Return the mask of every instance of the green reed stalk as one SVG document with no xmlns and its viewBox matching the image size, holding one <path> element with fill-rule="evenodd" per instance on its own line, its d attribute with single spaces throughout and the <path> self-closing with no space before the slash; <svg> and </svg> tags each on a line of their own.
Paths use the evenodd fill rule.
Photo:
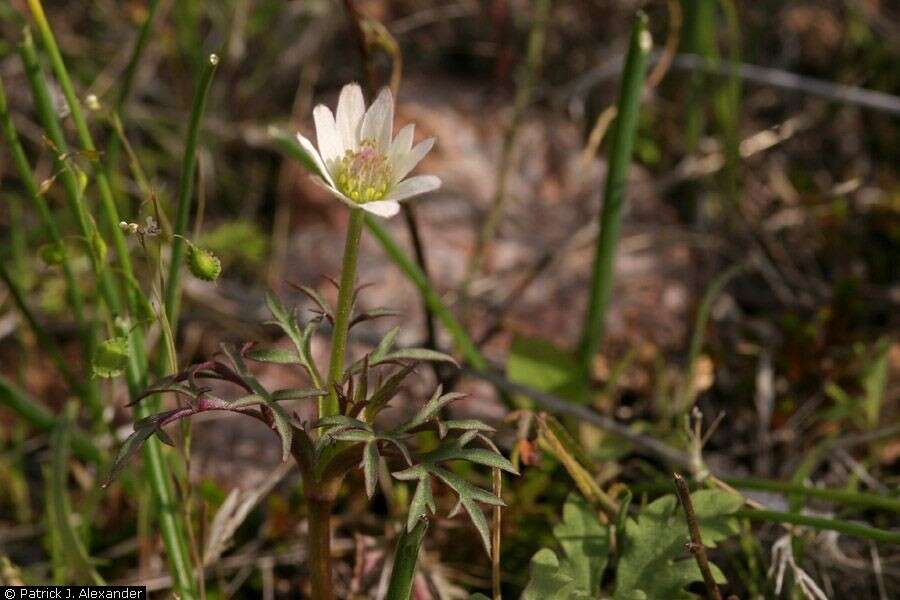
<svg viewBox="0 0 900 600">
<path fill-rule="evenodd" d="M 343 375 L 348 332 L 353 300 L 355 293 L 355 283 L 358 258 L 358 253 L 365 213 L 360 209 L 351 209 L 346 237 L 332 339 L 330 361 L 326 387 L 329 394 L 319 400 L 319 418 L 339 414 L 339 402 L 335 386 L 339 384 Z"/>
<path fill-rule="evenodd" d="M 169 560 L 175 588 L 185 600 L 196 597 L 184 528 L 175 505 L 175 494 L 169 474 L 171 470 L 159 440 L 154 437 L 148 440 L 143 449 L 145 464 L 159 509 L 160 529 Z M 51 59 L 51 63 L 65 95 L 82 144 L 87 150 L 96 151 L 65 66 L 39 0 L 29 0 L 29 5 Z M 65 153 L 66 144 L 42 76 L 30 34 L 26 28 L 23 46 L 23 56 L 35 96 L 36 103 L 48 136 L 60 152 Z M 102 169 L 98 168 L 95 174 L 101 198 L 101 211 L 114 238 L 119 262 L 127 283 L 135 281 L 127 246 L 122 231 L 118 228 L 119 218 L 109 183 Z M 129 361 L 126 371 L 126 379 L 131 397 L 137 396 L 146 384 L 147 362 L 143 339 L 143 328 L 139 322 L 131 331 Z M 74 174 L 66 164 L 58 164 L 64 187 L 86 238 L 90 240 L 96 229 L 89 217 Z M 94 267 L 105 303 L 113 316 L 119 315 L 121 305 L 117 291 L 104 264 L 100 263 L 92 244 L 87 244 L 91 249 Z M 137 314 L 137 291 L 129 284 L 126 293 L 131 314 Z M 150 406 L 144 405 L 142 410 L 150 410 Z M 146 416 L 137 411 L 137 418 Z"/>
<path fill-rule="evenodd" d="M 734 513 L 736 517 L 759 521 L 763 521 L 775 523 L 785 523 L 808 527 L 818 530 L 834 531 L 852 536 L 895 545 L 900 544 L 900 532 L 884 530 L 853 522 L 836 519 L 806 515 L 793 512 L 785 512 L 755 509 L 741 509 Z"/>
<path fill-rule="evenodd" d="M 844 505 L 862 508 L 875 508 L 900 513 L 900 498 L 892 498 L 885 495 L 814 487 L 791 483 L 754 478 L 728 478 L 723 480 L 734 488 L 776 492 L 804 497 L 815 498 Z"/>
<path fill-rule="evenodd" d="M 648 30 L 646 14 L 638 13 L 633 26 L 620 89 L 617 115 L 612 134 L 597 244 L 587 314 L 585 319 L 579 353 L 583 371 L 586 377 L 590 375 L 592 359 L 599 350 L 604 331 L 605 314 L 610 300 L 613 278 L 614 256 L 619 236 L 628 170 L 631 160 L 636 132 L 648 56 L 652 46 L 652 39 Z"/>
<path fill-rule="evenodd" d="M 404 251 L 392 237 L 385 227 L 372 217 L 366 217 L 366 226 L 382 247 L 389 257 L 415 286 L 423 297 L 430 310 L 441 322 L 453 339 L 455 347 L 465 361 L 471 365 L 475 370 L 482 372 L 488 370 L 488 362 L 466 331 L 443 301 L 428 279 L 419 267 Z"/>
<path fill-rule="evenodd" d="M 421 546 L 428 527 L 428 520 L 423 518 L 419 520 L 411 532 L 407 530 L 404 524 L 401 534 L 397 541 L 393 567 L 385 600 L 409 600 L 411 593 L 416 569 L 416 565 Z"/>
<path fill-rule="evenodd" d="M 90 370 L 90 359 L 94 345 L 94 332 L 84 316 L 84 302 L 75 278 L 71 261 L 55 220 L 44 197 L 40 193 L 38 185 L 19 139 L 17 131 L 11 117 L 3 84 L 0 79 L 0 129 L 9 149 L 14 164 L 27 194 L 37 209 L 48 240 L 57 247 L 61 260 L 61 266 L 66 286 L 67 299 L 73 313 L 83 341 L 86 364 L 86 369 Z M 96 383 L 91 381 L 86 384 L 79 383 L 73 378 L 67 377 L 67 381 L 74 391 L 81 390 L 85 395 L 86 402 L 97 422 L 102 416 L 102 408 Z M 19 308 L 28 309 L 23 302 Z M 34 323 L 33 319 L 26 316 L 30 323 Z M 60 369 L 65 376 L 66 370 Z"/>
<path fill-rule="evenodd" d="M 52 338 L 48 335 L 43 326 L 39 323 L 27 304 L 25 296 L 27 292 L 23 289 L 20 283 L 9 271 L 4 263 L 0 260 L 0 278 L 6 285 L 10 292 L 14 303 L 34 334 L 40 347 L 51 359 L 73 392 L 78 393 L 82 390 L 82 384 L 68 367 L 63 359 L 59 349 Z"/>
<path fill-rule="evenodd" d="M 184 237 L 187 233 L 193 198 L 193 183 L 196 170 L 198 142 L 201 122 L 212 81 L 219 59 L 217 55 L 210 54 L 202 69 L 194 98 L 189 121 L 181 174 L 171 248 L 171 258 L 165 292 L 165 313 L 173 332 L 177 327 L 180 299 L 180 276 L 186 243 Z"/>
<path fill-rule="evenodd" d="M 28 0 L 28 4 L 54 73 L 69 107 L 72 120 L 75 125 L 78 139 L 83 149 L 93 154 L 97 152 L 77 95 L 53 34 L 46 17 L 40 0 Z M 95 163 L 94 176 L 100 196 L 100 211 L 108 231 L 112 238 L 119 264 L 126 281 L 134 281 L 134 274 L 124 233 L 119 227 L 120 220 L 116 203 L 103 165 L 99 161 Z M 139 292 L 130 285 L 126 285 L 125 292 L 126 303 L 130 313 L 134 315 L 139 314 L 137 296 Z M 146 371 L 146 359 L 141 334 L 131 341 L 132 350 L 143 367 L 142 371 Z"/>
<path fill-rule="evenodd" d="M 34 427 L 49 434 L 53 430 L 57 422 L 57 418 L 52 412 L 0 374 L 0 405 L 5 406 Z M 81 459 L 96 464 L 101 464 L 103 460 L 103 454 L 89 437 L 80 432 L 73 431 L 72 438 L 72 448 L 75 454 Z"/>
</svg>

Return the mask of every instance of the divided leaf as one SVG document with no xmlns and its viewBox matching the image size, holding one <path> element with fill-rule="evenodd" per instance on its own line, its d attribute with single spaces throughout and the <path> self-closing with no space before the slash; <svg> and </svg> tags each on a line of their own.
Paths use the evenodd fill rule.
<svg viewBox="0 0 900 600">
<path fill-rule="evenodd" d="M 636 592 L 642 592 L 649 598 L 692 598 L 685 588 L 691 582 L 703 580 L 696 563 L 684 548 L 689 536 L 683 513 L 674 495 L 666 495 L 643 508 L 636 519 L 627 519 L 625 526 L 626 547 L 621 555 L 617 572 L 615 599 L 634 599 Z M 740 496 L 717 490 L 700 490 L 691 495 L 704 544 L 710 547 L 738 531 L 731 516 L 744 502 Z M 724 576 L 715 565 L 710 565 L 717 581 L 724 582 Z"/>
</svg>

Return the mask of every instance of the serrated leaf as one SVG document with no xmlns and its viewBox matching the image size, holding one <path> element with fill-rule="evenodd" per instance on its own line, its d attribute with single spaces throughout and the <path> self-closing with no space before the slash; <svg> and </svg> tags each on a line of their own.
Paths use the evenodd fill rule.
<svg viewBox="0 0 900 600">
<path fill-rule="evenodd" d="M 680 560 L 687 557 L 684 545 L 689 538 L 684 516 L 674 495 L 666 495 L 643 508 L 636 519 L 627 519 L 625 535 L 626 543 L 618 564 L 615 596 L 617 600 L 634 598 L 637 591 L 643 592 L 648 598 L 677 598 L 690 597 L 684 589 L 689 584 L 703 579 L 695 560 Z M 691 495 L 704 543 L 710 546 L 736 533 L 738 529 L 730 515 L 744 504 L 741 496 L 718 490 L 701 490 Z M 711 569 L 717 581 L 724 582 L 724 576 L 716 566 L 711 564 Z"/>
<path fill-rule="evenodd" d="M 549 549 L 540 550 L 533 558 L 529 584 L 522 598 L 599 598 L 601 580 L 609 558 L 610 546 L 610 528 L 599 522 L 597 514 L 585 499 L 574 493 L 569 495 L 564 505 L 562 521 L 553 528 L 554 535 L 564 550 L 562 559 Z"/>
<path fill-rule="evenodd" d="M 528 584 L 523 592 L 520 600 L 586 600 L 591 597 L 578 588 L 574 579 L 552 550 L 545 548 L 538 551 L 532 558 L 530 564 L 530 578 Z"/>
<path fill-rule="evenodd" d="M 377 470 L 379 458 L 377 442 L 373 440 L 366 443 L 363 452 L 363 465 L 366 493 L 370 500 L 374 495 L 377 482 Z"/>
<path fill-rule="evenodd" d="M 579 589 L 587 592 L 592 597 L 597 597 L 600 591 L 601 578 L 609 558 L 610 546 L 610 528 L 599 523 L 598 516 L 585 499 L 576 494 L 570 494 L 563 508 L 563 520 L 553 528 L 553 532 L 566 554 L 565 562 Z"/>
<path fill-rule="evenodd" d="M 245 354 L 246 358 L 250 359 L 257 362 L 261 362 L 279 364 L 299 364 L 301 361 L 299 356 L 295 351 L 282 348 L 272 347 L 266 347 L 262 348 L 253 348 Z"/>
</svg>

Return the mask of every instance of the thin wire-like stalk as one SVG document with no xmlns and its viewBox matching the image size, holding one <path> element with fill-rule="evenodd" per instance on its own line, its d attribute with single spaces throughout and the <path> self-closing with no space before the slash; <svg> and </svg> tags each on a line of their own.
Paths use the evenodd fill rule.
<svg viewBox="0 0 900 600">
<path fill-rule="evenodd" d="M 428 279 L 422 271 L 397 243 L 386 229 L 374 218 L 366 217 L 366 225 L 370 232 L 380 244 L 389 257 L 418 289 L 422 295 L 430 310 L 442 324 L 452 338 L 456 349 L 465 361 L 471 365 L 476 371 L 482 372 L 487 370 L 488 363 L 466 331 L 443 301 Z"/>
<path fill-rule="evenodd" d="M 132 92 L 139 63 L 147 46 L 154 21 L 161 0 L 150 0 L 147 6 L 147 16 L 139 31 L 126 67 L 123 72 L 120 85 L 115 100 L 113 114 L 120 118 L 124 116 L 125 106 Z M 106 148 L 106 167 L 111 176 L 116 172 L 121 148 L 121 136 L 112 136 Z"/>
<path fill-rule="evenodd" d="M 150 438 L 144 446 L 143 451 L 147 472 L 159 509 L 160 529 L 166 549 L 175 586 L 183 599 L 195 598 L 193 578 L 183 526 L 177 511 L 168 461 L 157 438 Z M 29 6 L 51 60 L 51 64 L 66 98 L 82 145 L 87 150 L 96 152 L 72 84 L 39 0 L 29 0 Z M 45 130 L 59 152 L 65 153 L 66 144 L 41 72 L 30 34 L 26 28 L 22 50 L 22 54 Z M 109 183 L 102 169 L 97 168 L 95 174 L 101 199 L 101 212 L 114 239 L 120 266 L 127 282 L 134 281 L 133 269 L 123 233 L 118 226 L 119 220 Z M 135 397 L 146 384 L 147 363 L 143 339 L 143 327 L 138 323 L 130 332 L 130 349 L 126 377 L 130 394 Z M 56 157 L 66 194 L 75 211 L 83 233 L 89 241 L 96 229 L 89 217 L 75 177 L 70 168 Z M 94 268 L 106 306 L 113 316 L 119 315 L 121 306 L 117 290 L 92 244 L 88 244 L 92 254 Z M 128 284 L 126 294 L 131 314 L 137 314 L 137 290 Z"/>
<path fill-rule="evenodd" d="M 407 531 L 405 527 L 397 541 L 393 566 L 385 600 L 410 600 L 417 562 L 423 540 L 428 527 L 428 519 L 421 518 L 411 532 Z"/>
<path fill-rule="evenodd" d="M 784 482 L 754 478 L 725 478 L 724 481 L 735 488 L 776 492 L 805 497 L 814 498 L 860 508 L 875 508 L 900 513 L 900 499 L 877 494 L 814 487 Z"/>
<path fill-rule="evenodd" d="M 469 286 L 481 271 L 486 248 L 495 235 L 507 201 L 507 185 L 511 168 L 516 136 L 526 109 L 531 101 L 535 85 L 541 68 L 550 6 L 550 0 L 536 0 L 534 4 L 534 14 L 530 31 L 525 63 L 522 67 L 514 101 L 512 116 L 504 134 L 496 176 L 496 188 L 490 210 L 479 233 L 475 248 L 469 260 L 462 288 L 462 298 L 467 302 Z"/>
<path fill-rule="evenodd" d="M 165 312 L 173 331 L 177 326 L 180 298 L 180 276 L 186 243 L 184 238 L 187 234 L 188 224 L 192 205 L 194 176 L 196 171 L 197 149 L 201 122 L 213 76 L 219 61 L 218 55 L 210 54 L 202 69 L 194 98 L 188 126 L 175 218 L 173 226 L 169 272 L 165 292 Z"/>
<path fill-rule="evenodd" d="M 332 338 L 329 368 L 326 387 L 329 395 L 319 399 L 319 418 L 335 415 L 339 413 L 339 402 L 335 386 L 339 384 L 343 375 L 346 349 L 353 298 L 355 294 L 355 282 L 359 248 L 365 213 L 360 209 L 352 209 L 350 213 L 345 245 Z"/>
<path fill-rule="evenodd" d="M 647 17 L 639 12 L 632 29 L 630 45 L 626 60 L 619 96 L 617 116 L 612 135 L 600 222 L 587 314 L 584 323 L 579 355 L 585 377 L 590 376 L 592 359 L 599 350 L 604 330 L 605 317 L 612 289 L 614 256 L 618 240 L 624 202 L 627 173 L 631 160 L 635 137 L 648 55 L 652 46 L 652 39 L 647 28 Z"/>
</svg>

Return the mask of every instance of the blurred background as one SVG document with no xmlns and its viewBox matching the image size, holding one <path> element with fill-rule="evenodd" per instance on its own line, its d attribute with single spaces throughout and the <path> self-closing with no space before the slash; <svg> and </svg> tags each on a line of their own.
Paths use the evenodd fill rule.
<svg viewBox="0 0 900 600">
<path fill-rule="evenodd" d="M 797 481 L 896 496 L 900 472 L 900 318 L 900 5 L 884 0 L 830 0 L 817 2 L 485 0 L 456 2 L 357 0 L 356 11 L 381 25 L 382 50 L 373 54 L 371 75 L 378 84 L 398 83 L 396 127 L 415 121 L 417 139 L 434 136 L 438 142 L 417 171 L 439 175 L 444 186 L 385 224 L 411 257 L 410 218 L 415 222 L 428 275 L 441 296 L 507 377 L 538 387 L 552 374 L 528 371 L 529 362 L 576 348 L 586 304 L 605 174 L 609 125 L 633 16 L 644 9 L 655 44 L 628 183 L 605 340 L 593 367 L 595 409 L 658 439 L 679 445 L 685 408 L 694 402 L 709 423 L 723 413 L 704 450 L 708 465 L 734 476 Z M 163 206 L 174 206 L 186 125 L 200 64 L 211 51 L 221 56 L 202 127 L 193 239 L 221 257 L 224 275 L 213 285 L 188 277 L 178 346 L 181 365 L 212 355 L 221 341 L 276 340 L 278 332 L 265 325 L 264 290 L 276 289 L 286 301 L 308 304 L 288 283 L 302 283 L 334 298 L 328 277 L 338 277 L 347 212 L 278 149 L 267 131 L 273 125 L 313 137 L 312 108 L 320 102 L 333 107 L 342 84 L 368 81 L 355 30 L 344 3 L 323 1 L 161 0 L 128 100 L 119 110 L 127 136 Z M 89 115 L 101 147 L 107 146 L 104 116 L 112 105 L 149 6 L 142 0 L 44 3 L 80 98 L 96 95 L 100 107 Z M 249 516 L 216 573 L 215 597 L 296 597 L 297 473 L 291 471 Z M 38 579 L 52 567 L 42 515 L 47 438 L 0 408 L 0 554 Z M 41 229 L 5 149 L 0 151 L 0 253 L 27 290 L 32 307 L 75 365 L 82 359 L 60 273 L 40 261 Z M 189 473 L 198 504 L 209 518 L 232 488 L 254 489 L 279 465 L 279 446 L 264 427 L 246 420 L 219 417 L 194 422 Z M 508 484 L 503 556 L 505 591 L 514 598 L 525 583 L 528 559 L 551 538 L 548 530 L 572 484 L 555 460 L 543 457 Z M 161 549 L 135 505 L 119 488 L 92 495 L 76 469 L 73 489 L 93 505 L 92 549 L 113 581 L 144 581 L 165 591 Z M 822 533 L 797 558 L 832 598 L 891 598 L 900 592 L 900 551 Z M 431 333 L 417 292 L 370 235 L 364 234 L 360 273 L 362 306 L 396 308 L 402 317 L 372 321 L 359 329 L 357 352 L 399 322 L 402 344 L 454 345 L 438 323 Z M 460 597 L 459 590 L 489 589 L 490 564 L 468 522 L 441 517 L 430 532 L 417 597 Z M 53 177 L 53 150 L 42 136 L 17 48 L 24 2 L 0 0 L 0 70 L 13 118 L 40 181 Z M 2 287 L 0 294 L 0 373 L 56 411 L 64 404 L 68 391 Z M 335 545 L 343 558 L 337 575 L 362 598 L 377 586 L 377 574 L 353 572 L 361 555 L 377 566 L 390 508 L 380 495 L 370 508 L 357 493 L 342 500 Z M 779 526 L 766 524 L 722 551 L 730 591 L 743 598 L 775 597 L 766 574 Z M 579 432 L 604 486 L 666 478 L 665 464 L 617 438 L 587 430 Z M 466 371 L 461 378 L 423 368 L 408 397 L 427 395 L 439 377 L 472 394 L 454 410 L 498 423 L 502 448 L 516 445 L 516 423 L 495 387 Z M 123 161 L 115 177 L 124 194 L 120 212 L 128 221 L 143 222 L 151 207 Z M 126 435 L 132 427 L 124 384 L 103 383 L 110 420 Z M 298 384 L 296 372 L 266 364 L 260 378 L 282 387 Z M 856 512 L 847 517 L 894 529 L 897 515 Z M 778 511 L 789 505 L 781 495 L 757 490 L 746 494 Z M 66 224 L 59 187 L 51 182 L 45 196 Z M 60 116 L 66 104 L 54 86 Z"/>
</svg>

